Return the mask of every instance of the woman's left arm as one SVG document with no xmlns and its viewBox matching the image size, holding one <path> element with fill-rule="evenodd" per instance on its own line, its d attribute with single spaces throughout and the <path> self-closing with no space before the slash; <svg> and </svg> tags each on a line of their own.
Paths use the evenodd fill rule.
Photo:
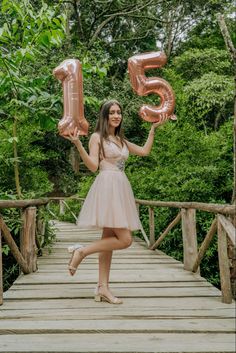
<svg viewBox="0 0 236 353">
<path fill-rule="evenodd" d="M 158 127 L 164 124 L 164 123 L 168 118 L 169 117 L 165 114 L 162 114 L 160 117 L 160 121 L 156 122 L 158 123 L 153 123 L 149 132 L 149 134 L 145 144 L 143 145 L 145 146 L 139 146 L 126 140 L 126 143 L 130 153 L 133 154 L 140 156 L 147 156 L 150 152 L 151 151 L 154 140 L 155 130 Z"/>
</svg>

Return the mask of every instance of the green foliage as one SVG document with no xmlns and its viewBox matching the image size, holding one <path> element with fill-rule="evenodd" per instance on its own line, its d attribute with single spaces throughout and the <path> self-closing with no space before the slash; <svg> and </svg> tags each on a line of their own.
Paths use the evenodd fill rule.
<svg viewBox="0 0 236 353">
<path fill-rule="evenodd" d="M 218 129 L 219 124 L 228 120 L 233 112 L 234 83 L 232 77 L 230 77 L 209 72 L 205 74 L 199 79 L 195 79 L 185 86 L 184 92 L 185 92 L 187 99 L 186 104 L 188 112 L 188 117 L 194 124 L 194 125 L 204 129 L 206 133 L 209 129 Z"/>
<path fill-rule="evenodd" d="M 232 64 L 229 60 L 229 55 L 226 50 L 221 50 L 214 48 L 209 48 L 205 49 L 190 49 L 186 51 L 181 55 L 174 58 L 172 65 L 175 71 L 183 77 L 187 82 L 202 76 L 206 73 L 213 72 L 219 75 L 228 75 L 233 74 L 233 68 Z"/>
</svg>

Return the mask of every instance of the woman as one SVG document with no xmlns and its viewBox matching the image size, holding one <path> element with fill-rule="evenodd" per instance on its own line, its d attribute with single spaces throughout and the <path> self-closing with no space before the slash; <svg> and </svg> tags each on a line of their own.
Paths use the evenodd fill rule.
<svg viewBox="0 0 236 353">
<path fill-rule="evenodd" d="M 85 150 L 80 140 L 78 130 L 68 137 L 76 146 L 84 163 L 92 172 L 96 172 L 99 166 L 100 171 L 89 191 L 82 208 L 77 223 L 79 227 L 90 228 L 99 228 L 103 229 L 102 238 L 85 247 L 78 244 L 71 248 L 72 254 L 69 264 L 69 272 L 73 276 L 82 260 L 87 256 L 94 253 L 99 253 L 99 277 L 98 286 L 95 291 L 95 300 L 98 301 L 104 300 L 113 304 L 121 304 L 122 300 L 113 296 L 108 286 L 111 261 L 113 250 L 124 249 L 130 246 L 132 242 L 132 231 L 140 229 L 141 225 L 138 216 L 133 193 L 129 182 L 124 172 L 125 161 L 128 157 L 129 153 L 141 156 L 145 156 L 150 153 L 154 139 L 155 128 L 163 123 L 168 117 L 163 114 L 159 122 L 152 124 L 145 146 L 141 147 L 128 141 L 123 138 L 121 130 L 122 118 L 122 109 L 120 103 L 114 99 L 106 102 L 101 106 L 100 113 L 95 132 L 91 136 L 89 143 L 89 155 Z"/>
</svg>

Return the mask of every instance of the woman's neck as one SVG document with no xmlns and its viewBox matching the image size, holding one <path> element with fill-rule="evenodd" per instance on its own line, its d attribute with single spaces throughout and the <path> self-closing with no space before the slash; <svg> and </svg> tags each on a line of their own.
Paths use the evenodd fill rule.
<svg viewBox="0 0 236 353">
<path fill-rule="evenodd" d="M 109 128 L 109 135 L 115 137 L 115 129 L 113 128 Z"/>
</svg>

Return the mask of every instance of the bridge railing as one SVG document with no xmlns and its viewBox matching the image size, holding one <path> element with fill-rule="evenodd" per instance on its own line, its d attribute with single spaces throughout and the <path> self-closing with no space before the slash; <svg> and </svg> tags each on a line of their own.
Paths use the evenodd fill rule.
<svg viewBox="0 0 236 353">
<path fill-rule="evenodd" d="M 222 299 L 223 303 L 232 303 L 232 298 L 235 294 L 236 266 L 236 230 L 235 226 L 236 206 L 225 204 L 210 204 L 195 202 L 168 202 L 158 201 L 136 200 L 137 206 L 144 205 L 148 207 L 149 215 L 149 238 L 147 242 L 149 248 L 153 250 L 157 248 L 170 231 L 181 221 L 183 244 L 183 255 L 184 269 L 189 271 L 196 272 L 199 270 L 199 266 L 216 232 L 218 236 L 218 253 Z M 158 237 L 156 241 L 155 232 L 154 207 L 162 207 L 175 208 L 179 209 L 178 214 Z M 201 245 L 198 248 L 197 237 L 197 233 L 196 210 L 209 212 L 216 215 Z"/>
<path fill-rule="evenodd" d="M 149 217 L 149 235 L 146 234 L 142 227 L 141 231 L 149 248 L 153 250 L 156 249 L 174 226 L 181 222 L 183 242 L 183 247 L 184 269 L 193 272 L 197 272 L 202 259 L 215 233 L 218 233 L 218 251 L 222 299 L 224 303 L 232 303 L 233 280 L 230 272 L 236 272 L 236 235 L 235 222 L 236 210 L 235 206 L 226 204 L 210 204 L 194 202 L 170 202 L 141 200 L 135 199 L 138 211 L 140 205 L 148 207 Z M 65 211 L 69 211 L 74 219 L 77 217 L 68 204 L 67 200 L 76 200 L 83 203 L 84 198 L 72 197 L 66 198 L 60 197 L 31 200 L 0 200 L 0 208 L 22 208 L 22 227 L 20 241 L 20 250 L 17 246 L 3 218 L 0 213 L 0 248 L 1 250 L 1 233 L 24 274 L 28 274 L 37 270 L 37 247 L 36 235 L 37 224 L 41 222 L 37 217 L 37 208 L 44 206 L 54 219 L 57 217 L 50 206 L 52 202 L 59 203 L 59 214 L 62 215 Z M 163 207 L 180 209 L 177 215 L 157 238 L 155 236 L 155 228 L 154 207 Z M 216 215 L 205 238 L 199 248 L 197 243 L 196 220 L 196 210 L 206 211 Z M 0 250 L 0 305 L 3 303 L 2 262 L 2 254 Z"/>
</svg>

